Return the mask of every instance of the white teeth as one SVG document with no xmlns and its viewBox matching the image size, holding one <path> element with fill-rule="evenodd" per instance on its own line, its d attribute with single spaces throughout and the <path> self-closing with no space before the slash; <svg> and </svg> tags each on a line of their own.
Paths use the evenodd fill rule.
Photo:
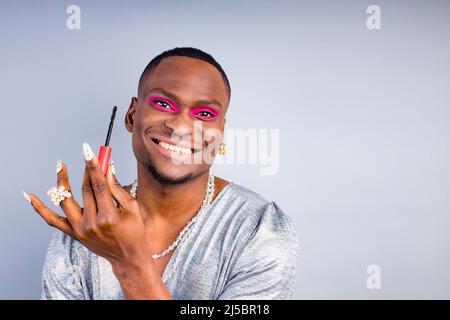
<svg viewBox="0 0 450 320">
<path fill-rule="evenodd" d="M 168 144 L 164 142 L 159 142 L 159 145 L 164 148 L 173 151 L 180 152 L 186 154 L 190 154 L 192 153 L 190 149 L 181 147 Z"/>
</svg>

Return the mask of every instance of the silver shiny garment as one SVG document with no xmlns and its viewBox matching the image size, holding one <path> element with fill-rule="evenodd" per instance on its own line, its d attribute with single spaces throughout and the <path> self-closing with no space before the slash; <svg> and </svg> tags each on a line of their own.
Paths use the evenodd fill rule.
<svg viewBox="0 0 450 320">
<path fill-rule="evenodd" d="M 240 185 L 230 182 L 220 192 L 207 209 L 199 215 L 198 219 L 183 237 L 170 259 L 164 272 L 163 279 L 169 291 L 174 299 L 198 300 L 233 299 L 292 299 L 292 291 L 294 287 L 298 260 L 300 253 L 297 236 L 292 219 L 282 211 L 274 201 L 270 202 L 254 192 Z M 42 276 L 42 299 L 124 299 L 123 293 L 108 261 L 90 251 L 77 241 L 57 230 L 49 245 Z"/>
</svg>

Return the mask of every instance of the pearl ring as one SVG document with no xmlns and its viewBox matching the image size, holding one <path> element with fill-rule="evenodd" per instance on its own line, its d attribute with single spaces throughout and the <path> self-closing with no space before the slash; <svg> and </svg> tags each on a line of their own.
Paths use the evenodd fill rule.
<svg viewBox="0 0 450 320">
<path fill-rule="evenodd" d="M 47 195 L 49 195 L 51 199 L 51 200 L 55 206 L 59 206 L 62 201 L 67 198 L 70 198 L 72 195 L 70 191 L 67 190 L 66 191 L 64 186 L 58 186 L 57 188 L 55 187 L 50 188 L 47 192 Z"/>
</svg>

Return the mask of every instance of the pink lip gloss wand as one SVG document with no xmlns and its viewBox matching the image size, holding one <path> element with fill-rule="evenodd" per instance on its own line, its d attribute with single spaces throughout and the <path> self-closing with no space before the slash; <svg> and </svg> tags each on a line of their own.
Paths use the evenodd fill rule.
<svg viewBox="0 0 450 320">
<path fill-rule="evenodd" d="M 100 149 L 98 157 L 99 163 L 104 174 L 105 175 L 106 175 L 112 149 L 109 145 L 115 117 L 117 109 L 117 106 L 114 106 L 110 122 L 106 139 L 105 145 L 101 146 Z"/>
</svg>

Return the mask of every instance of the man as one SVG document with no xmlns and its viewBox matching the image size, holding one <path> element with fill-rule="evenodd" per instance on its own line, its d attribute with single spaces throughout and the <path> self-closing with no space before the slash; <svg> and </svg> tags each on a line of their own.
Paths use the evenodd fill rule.
<svg viewBox="0 0 450 320">
<path fill-rule="evenodd" d="M 101 172 L 98 160 L 88 144 L 83 144 L 86 167 L 83 182 L 83 208 L 68 193 L 60 193 L 52 199 L 60 205 L 66 216 L 62 218 L 49 209 L 33 194 L 23 194 L 48 224 L 58 229 L 49 246 L 42 277 L 42 299 L 289 299 L 294 285 L 299 250 L 297 237 L 292 221 L 278 206 L 245 187 L 209 174 L 212 161 L 197 161 L 215 157 L 217 149 L 222 150 L 222 137 L 231 91 L 226 74 L 212 56 L 196 48 L 175 48 L 158 55 L 147 66 L 140 78 L 137 98 L 133 97 L 125 119 L 126 128 L 132 135 L 132 144 L 137 163 L 137 185 L 122 187 L 115 177 L 115 169 L 109 164 L 106 176 Z M 57 183 L 70 193 L 70 185 L 66 165 L 58 163 Z"/>
</svg>

